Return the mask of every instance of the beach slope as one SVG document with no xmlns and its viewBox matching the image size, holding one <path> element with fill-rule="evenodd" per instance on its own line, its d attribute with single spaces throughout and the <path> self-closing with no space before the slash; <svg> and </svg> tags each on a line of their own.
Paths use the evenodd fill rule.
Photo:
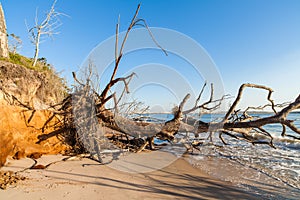
<svg viewBox="0 0 300 200">
<path fill-rule="evenodd" d="M 177 159 L 169 165 L 161 169 L 145 173 L 130 173 L 114 169 L 108 165 L 102 165 L 90 159 L 84 158 L 62 161 L 65 156 L 57 155 L 46 155 L 37 160 L 42 165 L 46 165 L 53 163 L 45 169 L 30 169 L 18 173 L 27 178 L 23 181 L 19 181 L 16 185 L 8 187 L 6 190 L 0 190 L 0 199 L 13 199 L 17 200 L 30 199 L 62 199 L 66 200 L 71 199 L 168 199 L 258 199 L 259 197 L 241 190 L 240 190 L 228 182 L 217 180 L 190 165 L 184 158 Z M 9 160 L 7 164 L 1 170 L 5 170 L 20 171 L 33 164 L 33 160 L 27 158 L 19 160 Z"/>
</svg>

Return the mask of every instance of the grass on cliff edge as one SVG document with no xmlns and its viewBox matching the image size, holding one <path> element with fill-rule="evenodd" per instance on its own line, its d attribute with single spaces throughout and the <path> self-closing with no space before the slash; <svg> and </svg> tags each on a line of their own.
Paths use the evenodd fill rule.
<svg viewBox="0 0 300 200">
<path fill-rule="evenodd" d="M 3 60 L 11 63 L 16 64 L 25 68 L 36 71 L 43 74 L 45 78 L 41 81 L 45 83 L 43 83 L 40 89 L 41 89 L 43 94 L 41 95 L 46 97 L 52 95 L 56 96 L 56 99 L 60 101 L 61 100 L 67 95 L 69 90 L 65 79 L 60 77 L 58 73 L 55 70 L 52 65 L 48 64 L 46 58 L 39 58 L 37 63 L 36 66 L 32 66 L 33 62 L 33 58 L 28 58 L 17 53 L 15 53 L 9 52 L 9 58 L 6 58 L 0 57 L 0 60 Z"/>
<path fill-rule="evenodd" d="M 39 58 L 37 63 L 36 66 L 32 66 L 33 62 L 33 59 L 29 58 L 28 58 L 17 53 L 15 53 L 9 52 L 9 58 L 1 58 L 1 60 L 3 60 L 16 64 L 23 66 L 26 68 L 31 69 L 37 71 L 43 72 L 44 71 L 51 71 L 51 65 L 49 64 L 47 64 L 47 60 L 44 58 Z"/>
</svg>

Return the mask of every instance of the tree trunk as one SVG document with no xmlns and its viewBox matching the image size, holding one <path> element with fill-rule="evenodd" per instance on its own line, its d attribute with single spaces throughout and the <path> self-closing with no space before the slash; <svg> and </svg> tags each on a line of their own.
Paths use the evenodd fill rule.
<svg viewBox="0 0 300 200">
<path fill-rule="evenodd" d="M 33 65 L 33 67 L 35 67 L 38 59 L 39 53 L 39 48 L 40 40 L 41 30 L 39 29 L 37 33 L 36 39 L 35 42 L 35 52 L 33 60 L 34 60 Z"/>
</svg>

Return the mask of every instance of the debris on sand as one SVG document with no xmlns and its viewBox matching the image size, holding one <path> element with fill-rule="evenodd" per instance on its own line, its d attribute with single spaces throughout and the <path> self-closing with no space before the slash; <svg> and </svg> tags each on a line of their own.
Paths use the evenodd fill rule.
<svg viewBox="0 0 300 200">
<path fill-rule="evenodd" d="M 15 172 L 9 171 L 0 171 L 0 189 L 5 190 L 10 185 L 15 185 L 18 181 L 23 180 L 27 179 L 26 178 L 22 176 Z"/>
</svg>

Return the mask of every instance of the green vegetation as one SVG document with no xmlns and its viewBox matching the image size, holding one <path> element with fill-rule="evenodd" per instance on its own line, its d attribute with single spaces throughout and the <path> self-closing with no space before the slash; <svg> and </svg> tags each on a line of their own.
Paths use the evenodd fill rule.
<svg viewBox="0 0 300 200">
<path fill-rule="evenodd" d="M 48 64 L 46 58 L 39 58 L 37 63 L 36 66 L 33 66 L 33 59 L 29 58 L 28 58 L 17 53 L 14 53 L 10 52 L 9 54 L 9 58 L 1 58 L 1 60 L 3 60 L 16 64 L 20 65 L 26 68 L 41 72 L 46 71 L 52 70 L 50 64 Z"/>
<path fill-rule="evenodd" d="M 34 73 L 28 74 L 27 70 L 19 70 L 16 72 L 14 72 L 13 68 L 10 75 L 6 74 L 5 76 L 12 76 L 17 77 L 21 76 L 26 79 L 30 79 L 31 76 L 35 77 L 35 79 L 39 80 L 41 84 L 36 94 L 39 99 L 46 103 L 48 100 L 46 99 L 53 99 L 57 102 L 61 101 L 68 93 L 67 85 L 65 79 L 60 77 L 58 73 L 55 70 L 52 65 L 48 64 L 46 58 L 39 58 L 34 68 L 32 64 L 34 59 L 28 58 L 17 53 L 9 52 L 9 58 L 0 58 L 0 60 L 6 61 L 10 63 L 16 64 L 26 69 L 34 70 Z M 16 84 L 21 88 L 27 88 L 26 84 L 20 82 L 20 83 Z M 14 77 L 9 77 L 12 79 Z"/>
</svg>

